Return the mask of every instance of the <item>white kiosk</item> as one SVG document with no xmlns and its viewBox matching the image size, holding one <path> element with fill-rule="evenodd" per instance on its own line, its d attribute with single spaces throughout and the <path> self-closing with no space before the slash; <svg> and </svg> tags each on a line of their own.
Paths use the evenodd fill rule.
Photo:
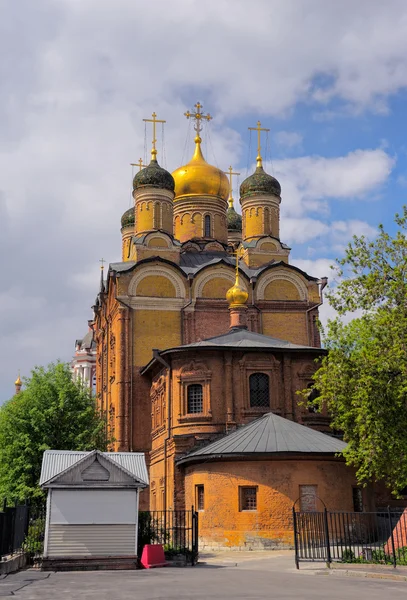
<svg viewBox="0 0 407 600">
<path fill-rule="evenodd" d="M 139 491 L 148 486 L 148 476 L 144 454 L 140 453 L 114 453 L 95 451 L 85 452 L 50 450 L 44 452 L 40 481 L 40 486 L 48 491 L 45 530 L 43 568 L 137 568 L 137 542 Z"/>
</svg>

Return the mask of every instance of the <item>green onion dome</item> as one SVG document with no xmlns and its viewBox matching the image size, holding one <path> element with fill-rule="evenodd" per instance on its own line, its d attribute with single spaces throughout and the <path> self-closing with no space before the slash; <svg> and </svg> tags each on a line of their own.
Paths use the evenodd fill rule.
<svg viewBox="0 0 407 600">
<path fill-rule="evenodd" d="M 123 228 L 133 226 L 135 225 L 135 211 L 134 207 L 131 207 L 122 215 L 121 220 L 121 227 Z"/>
<path fill-rule="evenodd" d="M 133 191 L 143 187 L 151 187 L 169 190 L 173 192 L 175 188 L 175 183 L 171 174 L 166 170 L 159 166 L 157 160 L 153 158 L 148 166 L 138 172 L 133 179 Z"/>
<path fill-rule="evenodd" d="M 233 206 L 228 208 L 227 213 L 227 229 L 230 230 L 242 231 L 242 216 L 236 212 Z"/>
<path fill-rule="evenodd" d="M 262 166 L 257 166 L 257 167 L 254 173 L 243 181 L 240 187 L 240 195 L 241 199 L 259 194 L 270 194 L 280 196 L 281 194 L 281 186 L 277 179 L 265 172 Z"/>
</svg>

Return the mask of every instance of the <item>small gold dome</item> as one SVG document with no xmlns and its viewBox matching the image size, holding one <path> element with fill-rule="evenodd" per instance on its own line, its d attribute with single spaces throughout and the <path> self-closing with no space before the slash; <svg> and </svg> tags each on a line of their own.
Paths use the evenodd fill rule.
<svg viewBox="0 0 407 600">
<path fill-rule="evenodd" d="M 247 301 L 249 296 L 247 292 L 240 283 L 239 279 L 239 275 L 237 272 L 235 284 L 228 290 L 226 294 L 226 298 L 231 308 L 245 305 Z"/>
<path fill-rule="evenodd" d="M 179 196 L 200 196 L 204 195 L 217 196 L 227 200 L 230 186 L 229 181 L 225 173 L 216 167 L 209 164 L 204 159 L 201 148 L 201 138 L 196 135 L 195 140 L 196 145 L 193 157 L 189 163 L 177 169 L 172 173 L 175 183 L 175 196 L 174 201 L 176 202 Z"/>
<path fill-rule="evenodd" d="M 19 375 L 14 384 L 16 386 L 20 386 L 22 385 L 22 381 L 20 375 Z"/>
</svg>

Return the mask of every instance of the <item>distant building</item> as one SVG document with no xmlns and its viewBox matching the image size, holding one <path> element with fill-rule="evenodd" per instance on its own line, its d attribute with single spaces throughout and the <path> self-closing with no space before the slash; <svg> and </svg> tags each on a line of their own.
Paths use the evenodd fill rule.
<svg viewBox="0 0 407 600">
<path fill-rule="evenodd" d="M 71 363 L 71 367 L 73 371 L 74 378 L 79 379 L 87 384 L 91 390 L 93 395 L 95 394 L 96 388 L 96 346 L 92 329 L 90 327 L 83 339 L 77 339 L 75 343 L 75 354 Z"/>
<path fill-rule="evenodd" d="M 22 381 L 19 373 L 18 377 L 14 383 L 15 387 L 15 394 L 19 394 L 21 390 L 22 385 Z"/>
</svg>

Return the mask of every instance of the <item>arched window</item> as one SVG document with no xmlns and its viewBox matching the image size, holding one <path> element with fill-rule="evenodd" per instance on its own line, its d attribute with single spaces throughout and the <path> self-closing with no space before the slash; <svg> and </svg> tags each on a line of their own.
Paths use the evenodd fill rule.
<svg viewBox="0 0 407 600">
<path fill-rule="evenodd" d="M 264 210 L 264 233 L 266 234 L 270 234 L 271 230 L 270 225 L 270 213 L 269 208 L 266 207 Z"/>
<path fill-rule="evenodd" d="M 307 387 L 310 391 L 308 395 L 308 402 L 312 402 L 317 398 L 321 395 L 320 394 L 318 390 L 314 388 L 313 387 L 313 383 L 309 383 Z M 315 405 L 309 405 L 308 408 L 308 412 L 312 414 L 318 412 L 317 406 Z"/>
<path fill-rule="evenodd" d="M 201 384 L 190 384 L 187 389 L 187 413 L 203 413 L 203 389 Z"/>
<path fill-rule="evenodd" d="M 269 378 L 267 374 L 261 373 L 255 373 L 249 376 L 250 396 L 250 407 L 270 407 L 269 392 Z"/>
<path fill-rule="evenodd" d="M 154 229 L 159 229 L 161 225 L 161 207 L 159 203 L 157 202 L 154 207 Z"/>
<path fill-rule="evenodd" d="M 211 219 L 210 215 L 206 215 L 205 218 L 205 229 L 204 236 L 207 237 L 211 237 Z"/>
</svg>

